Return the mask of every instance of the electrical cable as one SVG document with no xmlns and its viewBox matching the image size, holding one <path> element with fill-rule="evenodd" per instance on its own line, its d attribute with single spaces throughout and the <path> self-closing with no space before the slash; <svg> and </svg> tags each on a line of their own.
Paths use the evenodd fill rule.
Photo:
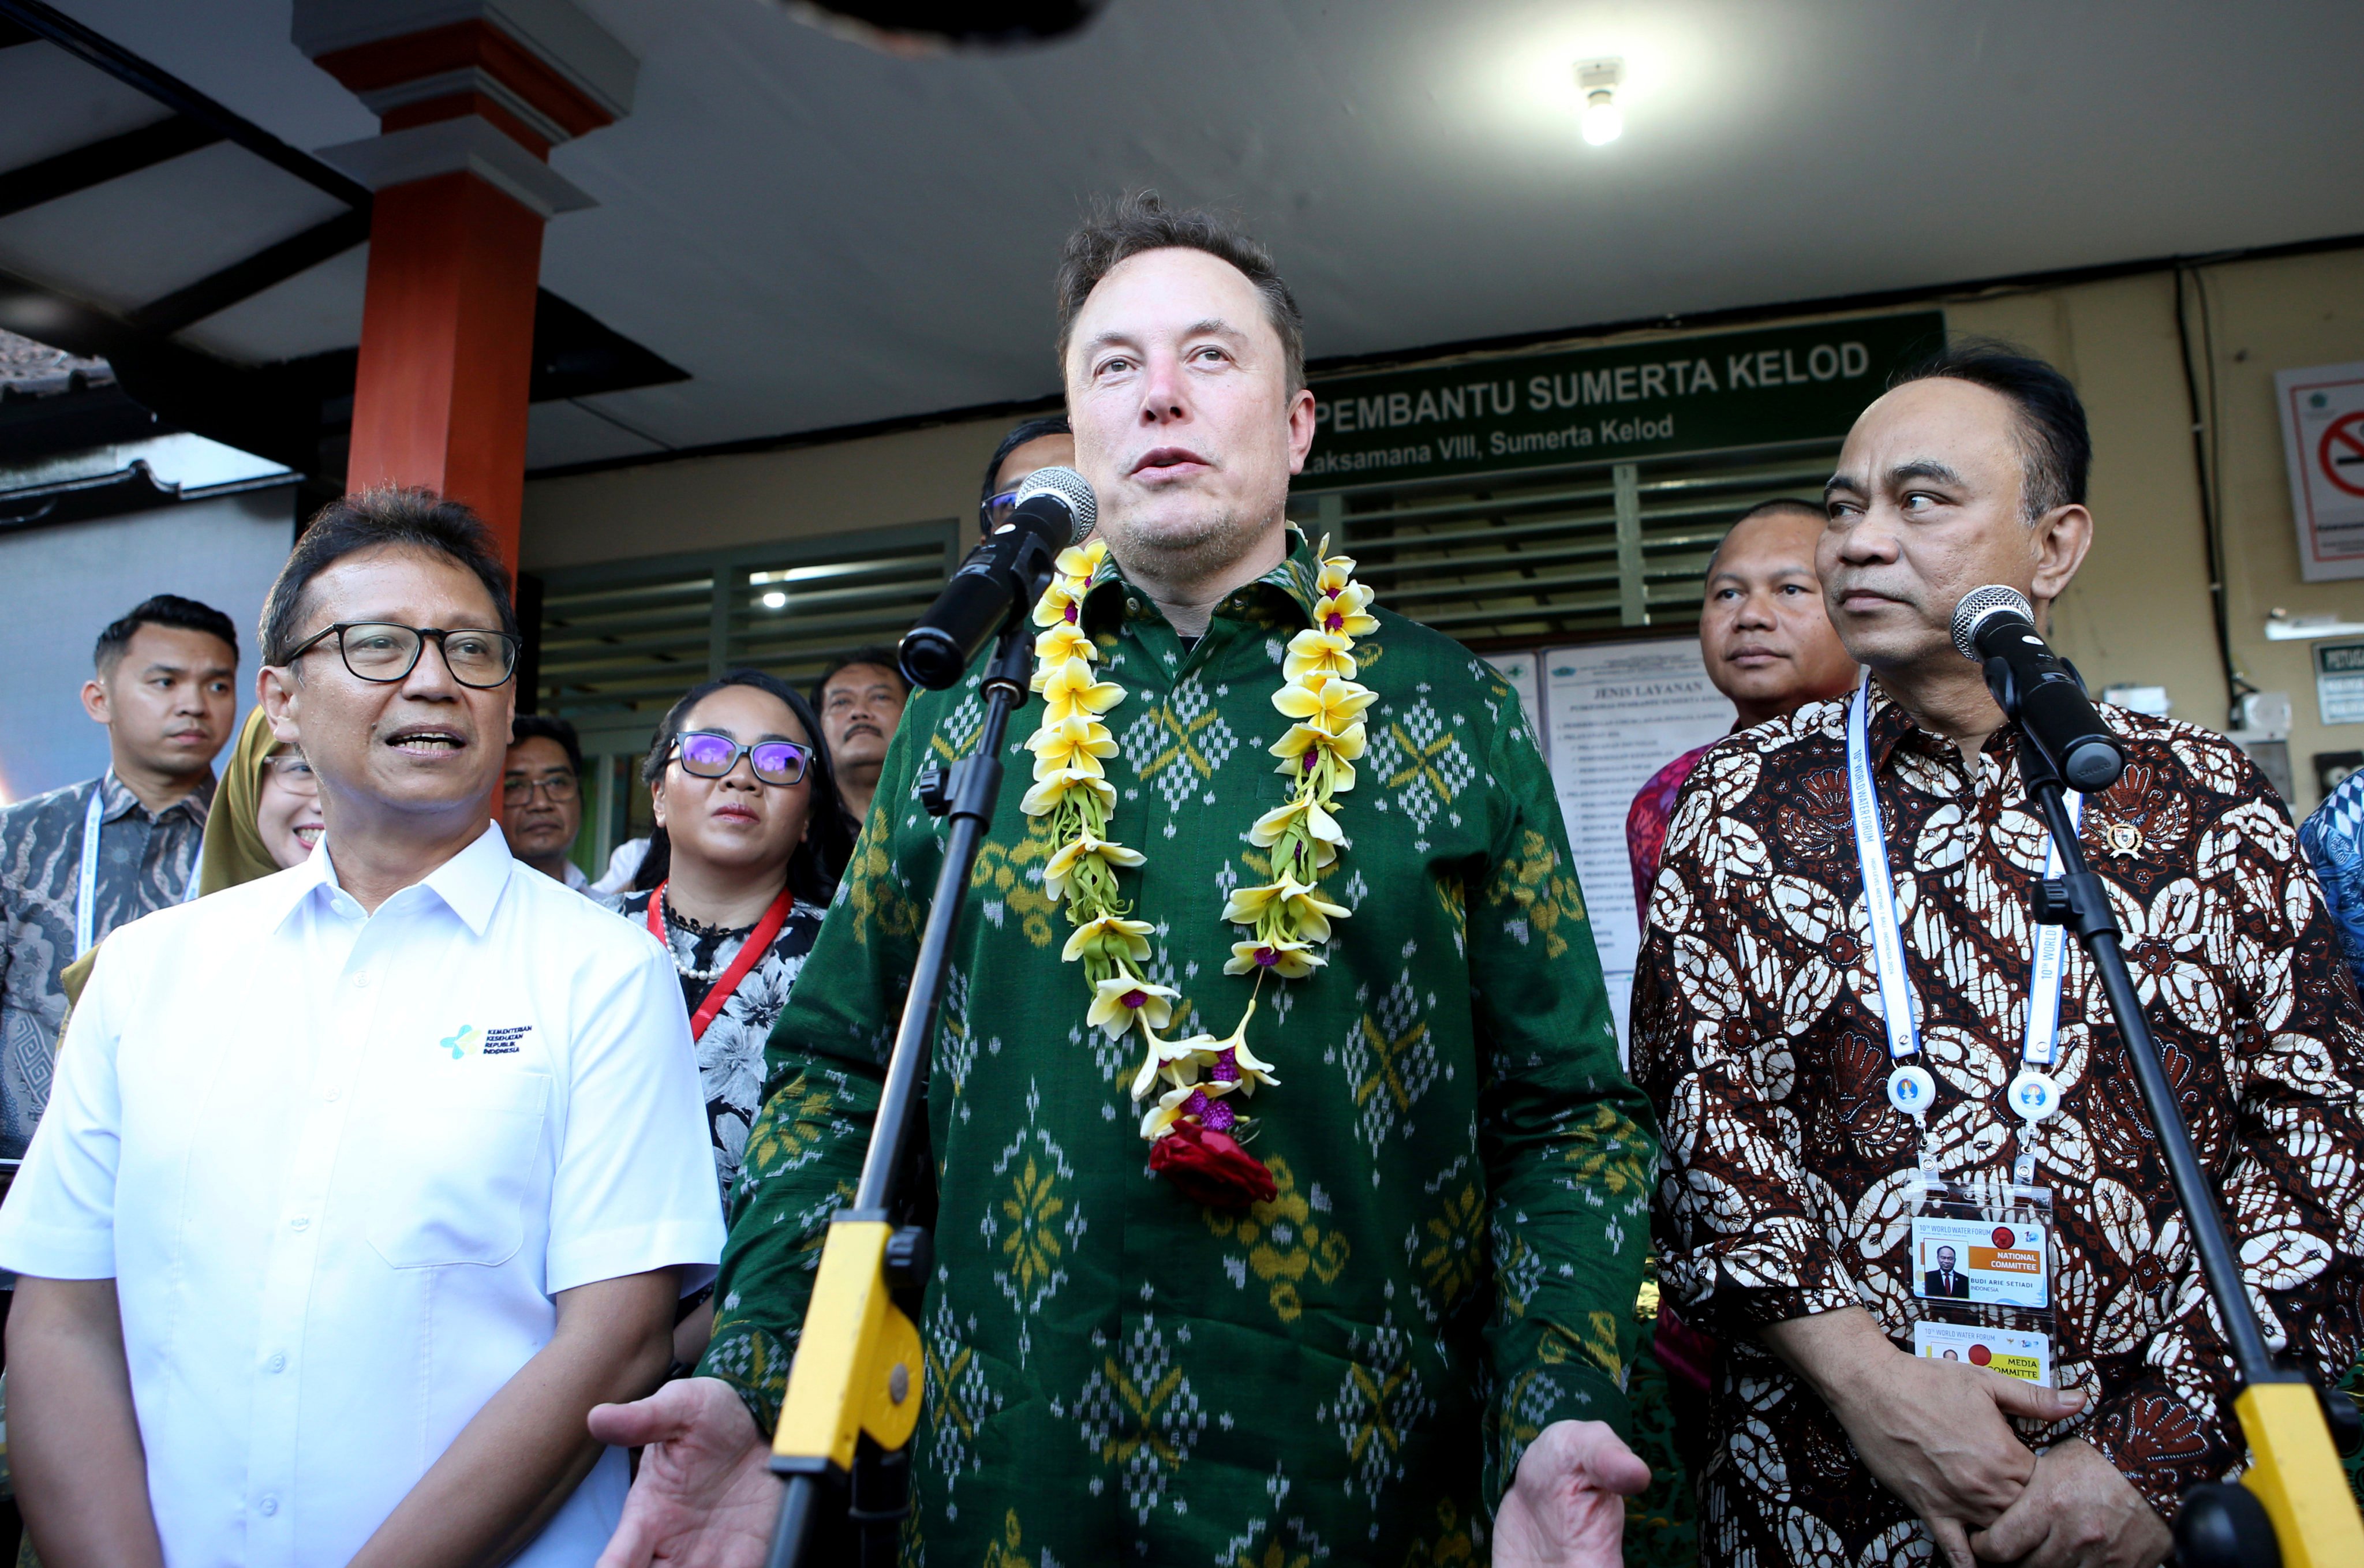
<svg viewBox="0 0 2364 1568">
<path fill-rule="evenodd" d="M 2224 542 L 2222 535 L 2221 453 L 2212 319 L 2203 279 L 2196 268 L 2180 261 L 2174 267 L 2175 317 L 2191 425 L 2193 461 L 2206 554 L 2213 625 L 2227 694 L 2227 725 L 2237 725 L 2240 698 L 2258 690 L 2241 673 L 2232 649 Z M 2200 297 L 2202 352 L 2209 363 L 2208 389 L 2205 408 L 2192 361 L 2193 347 L 2186 306 L 2185 279 L 2188 272 Z"/>
</svg>

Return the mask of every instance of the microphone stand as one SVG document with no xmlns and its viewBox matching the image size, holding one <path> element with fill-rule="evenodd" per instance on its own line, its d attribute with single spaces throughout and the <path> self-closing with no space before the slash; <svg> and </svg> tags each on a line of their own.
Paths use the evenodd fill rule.
<svg viewBox="0 0 2364 1568">
<path fill-rule="evenodd" d="M 932 816 L 951 817 L 942 864 L 907 995 L 853 1203 L 831 1218 L 775 1438 L 770 1468 L 787 1481 L 767 1568 L 797 1568 L 823 1528 L 841 1517 L 856 1529 L 863 1568 L 889 1568 L 898 1559 L 901 1521 L 908 1516 L 909 1448 L 925 1391 L 921 1343 L 915 1325 L 933 1260 L 927 1231 L 893 1223 L 923 1101 L 928 1043 L 948 976 L 952 944 L 976 862 L 995 810 L 1004 773 L 1001 754 L 1008 719 L 1031 693 L 1031 613 L 1054 571 L 1054 557 L 1042 539 L 1029 538 L 1016 566 L 1026 591 L 1012 600 L 983 682 L 987 711 L 975 750 L 945 773 L 931 769 L 920 778 L 920 798 Z"/>
<path fill-rule="evenodd" d="M 2038 883 L 2034 900 L 2035 919 L 2073 930 L 2090 956 L 2120 1032 L 2242 1385 L 2233 1404 L 2253 1461 L 2240 1485 L 2205 1485 L 2189 1490 L 2175 1529 L 2181 1568 L 2320 1568 L 2364 1562 L 2364 1522 L 2352 1501 L 2317 1392 L 2305 1375 L 2275 1365 L 2239 1272 L 2237 1258 L 2147 1024 L 2121 949 L 2122 937 L 2102 880 L 2091 871 L 2067 808 L 2062 778 L 2011 701 L 2002 703 L 2007 716 L 2020 728 L 2022 773 L 2061 857 L 2062 877 Z"/>
</svg>

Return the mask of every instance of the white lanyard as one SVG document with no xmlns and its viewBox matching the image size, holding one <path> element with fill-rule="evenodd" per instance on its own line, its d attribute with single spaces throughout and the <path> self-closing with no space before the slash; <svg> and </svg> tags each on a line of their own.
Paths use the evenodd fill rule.
<svg viewBox="0 0 2364 1568">
<path fill-rule="evenodd" d="M 97 783 L 85 808 L 79 861 L 74 953 L 78 959 L 95 944 L 96 885 L 101 830 L 107 784 L 113 777 L 111 771 Z M 197 897 L 203 858 L 202 837 L 196 859 L 193 862 L 181 901 L 185 903 Z"/>
<path fill-rule="evenodd" d="M 1934 1104 L 1936 1083 L 1925 1068 L 1909 1061 L 1919 1053 L 1920 1045 L 1884 833 L 1868 760 L 1868 727 L 1869 675 L 1868 672 L 1851 704 L 1847 729 L 1848 778 L 1855 835 L 1890 1056 L 1897 1063 L 1886 1085 L 1890 1104 L 1925 1133 L 1925 1118 Z M 2056 1062 L 2059 995 L 2067 931 L 2059 925 L 2039 926 L 2035 942 L 2022 1069 L 2009 1088 L 2008 1102 L 2024 1123 L 2018 1175 L 2022 1185 L 2032 1181 L 2035 1127 L 2059 1107 L 2059 1085 L 2044 1070 Z M 2046 833 L 2046 877 L 2057 878 L 2062 871 L 2059 849 Z M 2072 826 L 2081 822 L 2081 795 L 2070 792 L 2067 804 Z"/>
</svg>

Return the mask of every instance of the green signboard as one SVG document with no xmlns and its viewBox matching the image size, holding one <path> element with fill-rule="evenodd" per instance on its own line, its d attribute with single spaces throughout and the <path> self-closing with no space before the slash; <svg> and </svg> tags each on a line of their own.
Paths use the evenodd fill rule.
<svg viewBox="0 0 2364 1568">
<path fill-rule="evenodd" d="M 1317 433 L 1298 489 L 1308 490 L 1641 458 L 1843 436 L 1895 368 L 1938 347 L 1943 339 L 1943 315 L 1933 310 L 1667 339 L 1323 379 L 1315 383 Z"/>
</svg>

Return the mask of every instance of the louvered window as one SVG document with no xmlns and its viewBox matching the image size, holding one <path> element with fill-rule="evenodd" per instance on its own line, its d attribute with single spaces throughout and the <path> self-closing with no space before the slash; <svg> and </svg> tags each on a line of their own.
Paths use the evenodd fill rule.
<svg viewBox="0 0 2364 1568">
<path fill-rule="evenodd" d="M 1380 485 L 1296 490 L 1288 511 L 1312 535 L 1326 531 L 1353 554 L 1381 603 L 1475 647 L 1491 649 L 1534 645 L 1641 627 L 1677 629 L 1696 625 L 1707 562 L 1734 514 L 1759 501 L 1787 495 L 1816 501 L 1834 467 L 1838 443 L 1819 441 L 1738 452 L 1572 467 L 1541 475 L 1526 471 L 1492 482 L 1460 479 L 1422 486 Z"/>
<path fill-rule="evenodd" d="M 595 873 L 614 843 L 645 830 L 646 802 L 630 772 L 666 708 L 691 686 L 731 668 L 751 667 L 781 676 L 801 691 L 837 653 L 863 644 L 893 644 L 924 610 L 959 560 L 960 525 L 950 519 L 936 523 L 557 571 L 543 574 L 536 684 L 539 711 L 574 722 L 591 759 L 579 861 Z"/>
</svg>

